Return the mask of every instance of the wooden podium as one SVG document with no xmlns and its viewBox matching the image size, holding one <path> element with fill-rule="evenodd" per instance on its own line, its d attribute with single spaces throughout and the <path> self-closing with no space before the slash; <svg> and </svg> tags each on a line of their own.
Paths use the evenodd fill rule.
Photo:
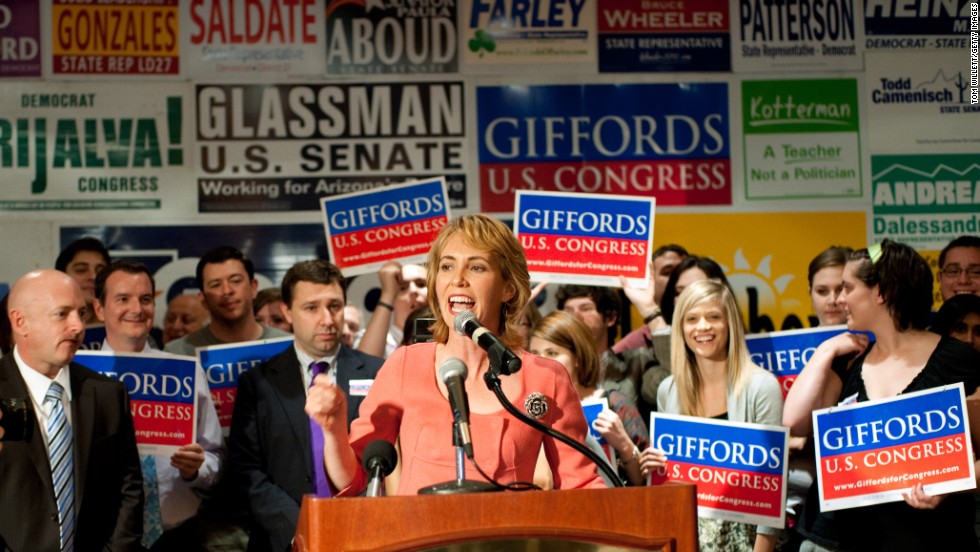
<svg viewBox="0 0 980 552">
<path fill-rule="evenodd" d="M 492 549 L 486 541 L 537 539 L 594 544 L 617 548 L 687 552 L 696 552 L 698 548 L 695 485 L 669 483 L 658 486 L 584 490 L 505 492 L 452 495 L 401 496 L 372 498 L 315 498 L 307 494 L 303 499 L 293 550 L 298 552 L 335 550 L 354 551 L 390 551 L 421 550 L 464 543 L 485 543 L 483 549 Z"/>
</svg>

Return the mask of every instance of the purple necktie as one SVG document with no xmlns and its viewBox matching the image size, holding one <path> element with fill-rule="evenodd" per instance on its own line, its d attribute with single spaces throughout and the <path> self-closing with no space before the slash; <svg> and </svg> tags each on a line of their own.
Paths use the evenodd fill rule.
<svg viewBox="0 0 980 552">
<path fill-rule="evenodd" d="M 316 484 L 315 493 L 317 497 L 330 497 L 332 496 L 325 472 L 323 458 L 323 450 L 324 444 L 322 430 L 317 422 L 310 418 L 310 429 L 313 463 L 316 476 Z M 324 361 L 317 361 L 312 363 L 310 367 L 312 372 L 311 383 L 311 387 L 317 375 L 327 373 L 329 369 L 329 363 Z"/>
</svg>

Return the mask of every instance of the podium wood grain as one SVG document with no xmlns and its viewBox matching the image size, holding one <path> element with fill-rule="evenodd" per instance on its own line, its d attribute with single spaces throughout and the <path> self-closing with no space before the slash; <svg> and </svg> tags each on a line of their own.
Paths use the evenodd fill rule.
<svg viewBox="0 0 980 552">
<path fill-rule="evenodd" d="M 338 550 L 353 551 L 394 551 L 419 550 L 458 543 L 503 539 L 549 539 L 581 541 L 625 548 L 679 552 L 696 552 L 698 547 L 695 486 L 686 484 L 665 484 L 660 486 L 584 490 L 505 492 L 458 495 L 403 496 L 372 498 L 315 498 L 310 495 L 304 496 L 293 550 L 298 552 Z"/>
</svg>

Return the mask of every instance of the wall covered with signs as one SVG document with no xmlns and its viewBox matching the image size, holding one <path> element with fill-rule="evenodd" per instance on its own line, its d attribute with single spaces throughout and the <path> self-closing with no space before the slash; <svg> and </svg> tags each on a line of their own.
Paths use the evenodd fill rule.
<svg viewBox="0 0 980 552">
<path fill-rule="evenodd" d="M 756 0 L 215 0 L 0 0 L 0 233 L 0 292 L 27 269 L 49 266 L 66 239 L 97 234 L 116 252 L 190 266 L 202 247 L 228 242 L 249 251 L 272 284 L 292 262 L 324 251 L 320 199 L 426 177 L 445 177 L 452 214 L 487 212 L 510 220 L 518 189 L 655 197 L 654 246 L 673 241 L 715 259 L 755 289 L 757 311 L 780 329 L 791 316 L 809 326 L 805 268 L 811 256 L 830 244 L 862 245 L 887 237 L 909 243 L 932 257 L 951 236 L 980 233 L 980 120 L 976 75 L 976 0 L 803 0 L 781 3 Z"/>
</svg>

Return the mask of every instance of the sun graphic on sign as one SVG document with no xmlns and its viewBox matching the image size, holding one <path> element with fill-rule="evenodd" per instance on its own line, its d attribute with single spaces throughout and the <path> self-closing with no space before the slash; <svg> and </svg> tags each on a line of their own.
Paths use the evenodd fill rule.
<svg viewBox="0 0 980 552">
<path fill-rule="evenodd" d="M 771 264 L 773 259 L 772 255 L 767 255 L 754 267 L 746 258 L 740 247 L 735 253 L 732 268 L 721 265 L 735 293 L 740 307 L 744 314 L 749 313 L 750 301 L 750 290 L 753 290 L 755 309 L 758 313 L 768 314 L 776 321 L 777 316 L 772 316 L 790 311 L 800 306 L 800 300 L 782 297 L 795 275 L 785 274 L 773 278 Z M 777 317 L 781 320 L 782 316 Z"/>
</svg>

